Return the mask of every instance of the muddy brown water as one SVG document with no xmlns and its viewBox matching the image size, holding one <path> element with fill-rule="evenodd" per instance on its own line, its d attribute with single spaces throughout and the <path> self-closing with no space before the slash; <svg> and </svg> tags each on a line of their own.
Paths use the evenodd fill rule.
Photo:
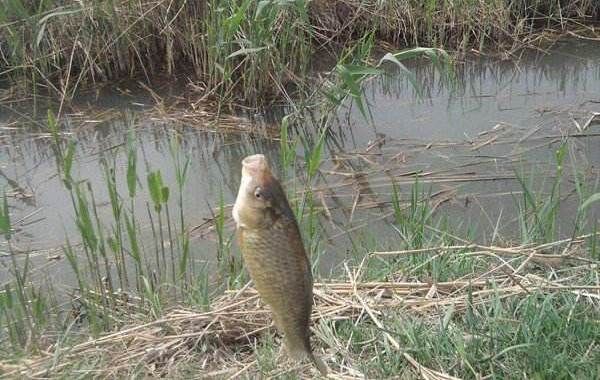
<svg viewBox="0 0 600 380">
<path fill-rule="evenodd" d="M 598 191 L 600 156 L 600 116 L 579 132 L 595 112 L 600 112 L 600 43 L 571 41 L 560 42 L 548 55 L 529 54 L 517 62 L 471 58 L 457 67 L 458 82 L 453 84 L 443 83 L 437 73 L 424 65 L 410 65 L 424 91 L 420 98 L 405 78 L 391 76 L 366 82 L 365 91 L 373 118 L 367 122 L 354 106 L 340 110 L 332 135 L 327 142 L 322 174 L 314 184 L 319 206 L 326 206 L 335 220 L 323 222 L 320 268 L 325 275 L 342 261 L 352 245 L 350 241 L 363 235 L 379 242 L 378 249 L 394 249 L 398 234 L 380 217 L 389 211 L 392 178 L 399 186 L 404 200 L 408 200 L 415 172 L 421 173 L 420 183 L 436 195 L 432 200 L 449 221 L 483 243 L 505 243 L 519 240 L 516 200 L 522 195 L 515 173 L 523 173 L 531 183 L 533 189 L 547 191 L 556 170 L 554 152 L 567 135 L 568 151 L 564 171 L 563 194 L 566 198 L 560 210 L 560 236 L 570 235 L 578 200 L 573 185 L 574 168 L 583 175 L 589 192 Z M 180 155 L 190 157 L 189 175 L 183 193 L 183 203 L 188 227 L 201 226 L 212 216 L 211 209 L 218 206 L 220 193 L 227 205 L 234 200 L 238 184 L 241 159 L 248 154 L 263 152 L 276 161 L 279 155 L 279 141 L 251 137 L 245 133 L 225 134 L 183 126 L 169 120 L 144 117 L 152 100 L 142 95 L 120 96 L 109 95 L 79 99 L 111 114 L 108 121 L 98 122 L 96 113 L 65 115 L 65 129 L 78 143 L 73 177 L 88 180 L 94 190 L 101 219 L 112 220 L 100 158 L 107 157 L 115 163 L 121 194 L 126 195 L 125 175 L 126 157 L 122 148 L 129 128 L 135 128 L 138 148 L 138 174 L 143 188 L 135 207 L 145 234 L 150 234 L 146 209 L 146 173 L 150 170 L 161 170 L 165 183 L 171 187 L 173 210 L 177 208 L 176 184 L 169 139 L 175 134 L 181 138 Z M 3 106 L 0 117 L 3 128 L 0 151 L 0 186 L 8 193 L 12 221 L 16 229 L 14 244 L 17 250 L 30 253 L 35 265 L 65 286 L 73 285 L 73 278 L 61 249 L 67 236 L 77 242 L 70 197 L 59 180 L 48 135 L 23 118 L 23 107 L 18 114 Z M 199 227 L 192 235 L 192 253 L 197 263 L 215 261 L 215 236 L 211 231 Z M 0 258 L 0 284 L 9 279 L 7 256 Z M 302 178 L 287 181 L 289 189 L 302 190 Z M 264 119 L 277 121 L 287 110 L 278 109 Z M 592 220 L 600 215 L 595 206 L 589 216 Z M 257 121 L 259 130 L 273 124 Z M 298 148 L 298 162 L 301 167 L 303 150 Z M 3 242 L 2 255 L 7 252 Z"/>
</svg>

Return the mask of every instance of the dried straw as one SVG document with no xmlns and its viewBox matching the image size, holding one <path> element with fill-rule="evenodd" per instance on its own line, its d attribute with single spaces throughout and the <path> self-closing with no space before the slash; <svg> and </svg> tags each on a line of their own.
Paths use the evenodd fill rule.
<svg viewBox="0 0 600 380">
<path fill-rule="evenodd" d="M 104 377 L 117 377 L 134 368 L 142 368 L 158 376 L 168 374 L 171 367 L 179 363 L 192 360 L 202 363 L 199 376 L 206 377 L 233 378 L 243 375 L 254 376 L 259 369 L 253 353 L 258 339 L 272 327 L 271 316 L 252 287 L 246 287 L 238 291 L 227 291 L 213 303 L 210 311 L 203 312 L 187 309 L 174 309 L 161 318 L 152 322 L 132 325 L 121 330 L 62 350 L 55 347 L 37 358 L 19 363 L 0 363 L 5 376 L 44 377 L 56 376 L 83 357 L 102 357 L 105 361 L 101 367 L 94 370 L 94 374 Z M 374 323 L 395 350 L 402 350 L 401 344 L 385 331 L 386 316 L 395 310 L 426 316 L 444 312 L 448 306 L 457 311 L 464 310 L 469 302 L 473 305 L 484 303 L 492 297 L 504 298 L 534 292 L 571 291 L 581 297 L 598 301 L 600 297 L 600 286 L 569 286 L 557 281 L 553 282 L 532 274 L 522 275 L 514 273 L 444 282 L 393 281 L 383 282 L 360 282 L 362 264 L 357 270 L 346 269 L 350 281 L 316 283 L 313 322 L 333 323 L 344 320 L 360 323 Z M 330 352 L 321 353 L 331 369 L 331 378 L 356 378 L 361 372 L 345 364 L 338 363 L 337 350 L 332 346 Z M 402 354 L 418 376 L 427 379 L 455 379 L 443 371 L 424 367 L 408 354 Z M 302 376 L 313 377 L 317 374 L 310 365 L 304 364 L 291 368 L 287 367 L 286 372 L 293 370 Z M 513 283 L 517 277 L 519 284 Z"/>
</svg>

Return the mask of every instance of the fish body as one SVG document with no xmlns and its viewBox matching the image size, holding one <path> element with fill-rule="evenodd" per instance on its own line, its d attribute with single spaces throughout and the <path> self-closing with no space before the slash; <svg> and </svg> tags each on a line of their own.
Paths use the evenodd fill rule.
<svg viewBox="0 0 600 380">
<path fill-rule="evenodd" d="M 283 334 L 285 346 L 290 357 L 296 360 L 309 358 L 324 375 L 327 371 L 325 365 L 312 354 L 309 326 L 313 300 L 313 283 L 310 262 L 307 256 L 296 220 L 280 183 L 272 174 L 264 155 L 257 154 L 245 158 L 242 162 L 242 177 L 240 187 L 233 210 L 233 216 L 237 225 L 238 241 L 245 265 L 262 300 L 270 307 L 276 327 Z"/>
</svg>

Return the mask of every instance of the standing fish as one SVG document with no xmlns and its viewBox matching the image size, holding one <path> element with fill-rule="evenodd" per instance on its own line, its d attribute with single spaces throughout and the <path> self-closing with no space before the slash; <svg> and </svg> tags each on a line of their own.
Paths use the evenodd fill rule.
<svg viewBox="0 0 600 380">
<path fill-rule="evenodd" d="M 238 241 L 246 267 L 263 302 L 270 306 L 276 327 L 283 333 L 285 345 L 290 357 L 298 361 L 307 356 L 324 376 L 327 372 L 326 366 L 320 359 L 314 356 L 311 349 L 309 324 L 313 300 L 313 282 L 310 263 L 307 257 L 297 223 L 281 185 L 271 172 L 264 155 L 256 154 L 245 158 L 242 162 L 242 178 L 236 201 L 233 208 L 233 216 L 237 224 Z"/>
</svg>

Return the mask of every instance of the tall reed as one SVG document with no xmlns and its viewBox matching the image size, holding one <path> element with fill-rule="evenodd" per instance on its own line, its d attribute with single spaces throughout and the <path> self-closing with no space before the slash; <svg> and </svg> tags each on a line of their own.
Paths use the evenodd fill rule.
<svg viewBox="0 0 600 380">
<path fill-rule="evenodd" d="M 498 46 L 510 52 L 535 41 L 535 35 L 549 28 L 561 31 L 579 27 L 600 18 L 600 4 L 596 1 L 538 0 L 525 2 L 497 0 L 486 1 L 458 0 L 451 2 L 402 0 L 384 1 L 230 0 L 200 1 L 170 0 L 148 1 L 116 0 L 101 2 L 84 2 L 5 0 L 0 8 L 0 75 L 33 95 L 46 90 L 66 99 L 73 97 L 77 89 L 83 85 L 127 77 L 138 77 L 148 82 L 159 74 L 173 75 L 183 72 L 193 72 L 203 97 L 214 96 L 226 99 L 236 98 L 246 103 L 258 104 L 277 96 L 285 96 L 303 83 L 317 48 L 326 47 L 334 50 L 355 45 L 355 41 L 368 33 L 397 47 L 429 46 L 466 51 L 472 48 L 481 51 L 490 46 Z"/>
</svg>

